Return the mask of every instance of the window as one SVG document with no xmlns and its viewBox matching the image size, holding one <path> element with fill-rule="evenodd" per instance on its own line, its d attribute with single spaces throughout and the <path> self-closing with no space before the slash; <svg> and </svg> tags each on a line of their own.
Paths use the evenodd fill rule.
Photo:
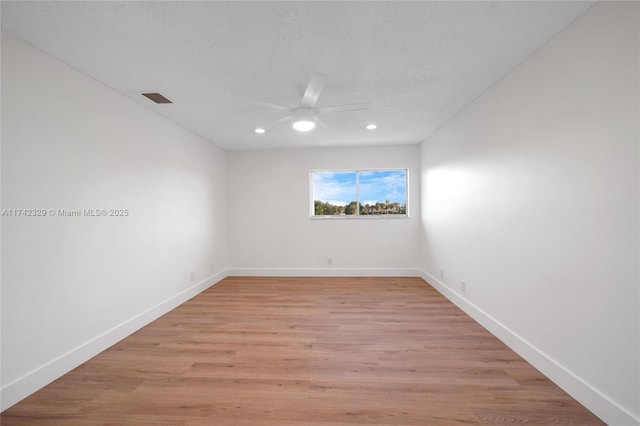
<svg viewBox="0 0 640 426">
<path fill-rule="evenodd" d="M 311 217 L 407 217 L 407 177 L 408 173 L 406 169 L 385 169 L 383 170 L 342 170 L 314 171 L 310 172 L 311 198 Z"/>
</svg>

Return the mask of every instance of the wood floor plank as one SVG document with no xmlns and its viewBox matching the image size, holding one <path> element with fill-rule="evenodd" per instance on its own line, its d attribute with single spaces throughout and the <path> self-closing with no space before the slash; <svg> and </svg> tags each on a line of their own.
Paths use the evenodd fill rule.
<svg viewBox="0 0 640 426">
<path fill-rule="evenodd" d="M 222 425 L 428 425 L 523 423 L 592 425 L 601 421 L 419 278 L 325 278 L 229 277 L 17 404 L 0 414 L 1 425 L 173 425 L 179 426 Z"/>
</svg>

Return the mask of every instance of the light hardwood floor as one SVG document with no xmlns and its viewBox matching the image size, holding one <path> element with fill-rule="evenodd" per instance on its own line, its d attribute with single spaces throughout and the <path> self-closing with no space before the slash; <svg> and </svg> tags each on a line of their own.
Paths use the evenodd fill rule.
<svg viewBox="0 0 640 426">
<path fill-rule="evenodd" d="M 597 418 L 419 278 L 289 278 L 229 277 L 2 413 L 0 419 L 2 425 L 285 425 L 402 425 L 425 425 L 469 423 L 603 424 Z"/>
</svg>

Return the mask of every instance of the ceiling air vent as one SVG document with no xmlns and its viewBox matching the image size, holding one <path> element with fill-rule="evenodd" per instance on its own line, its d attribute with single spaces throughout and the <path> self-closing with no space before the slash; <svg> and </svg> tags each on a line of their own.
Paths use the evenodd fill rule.
<svg viewBox="0 0 640 426">
<path fill-rule="evenodd" d="M 165 104 L 172 103 L 172 101 L 171 101 L 159 93 L 143 93 L 141 94 L 157 104 Z"/>
</svg>

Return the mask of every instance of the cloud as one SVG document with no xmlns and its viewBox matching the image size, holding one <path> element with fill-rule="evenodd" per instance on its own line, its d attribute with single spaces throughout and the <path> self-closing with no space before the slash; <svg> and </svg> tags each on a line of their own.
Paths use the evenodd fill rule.
<svg viewBox="0 0 640 426">
<path fill-rule="evenodd" d="M 384 202 L 388 200 L 392 202 L 406 203 L 406 170 L 368 170 L 359 172 L 359 193 L 362 204 L 374 205 L 378 202 Z M 345 205 L 356 199 L 356 175 L 354 171 L 320 171 L 312 173 L 313 181 L 314 200 L 319 200 L 338 205 Z"/>
<path fill-rule="evenodd" d="M 383 202 L 387 200 L 394 202 L 406 203 L 406 172 L 403 170 L 395 170 L 391 171 L 369 171 L 360 173 L 360 196 L 367 199 L 369 204 L 374 204 L 377 202 Z"/>
<path fill-rule="evenodd" d="M 356 199 L 355 172 L 313 172 L 313 196 L 314 200 L 328 201 L 336 205 L 345 205 Z"/>
</svg>

